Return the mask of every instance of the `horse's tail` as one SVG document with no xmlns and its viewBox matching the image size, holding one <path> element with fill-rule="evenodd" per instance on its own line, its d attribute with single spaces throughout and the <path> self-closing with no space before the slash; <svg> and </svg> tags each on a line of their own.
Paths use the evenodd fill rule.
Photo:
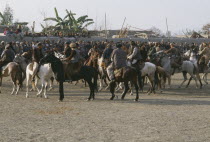
<svg viewBox="0 0 210 142">
<path fill-rule="evenodd" d="M 20 65 L 17 65 L 17 69 L 15 73 L 14 72 L 14 76 L 12 75 L 14 78 L 14 82 L 18 84 L 20 87 L 21 89 L 23 85 L 23 77 L 22 73 L 23 73 L 21 69 Z"/>
<path fill-rule="evenodd" d="M 141 91 L 143 92 L 144 82 L 143 80 L 145 79 L 142 78 L 141 71 L 137 72 L 138 74 L 137 75 L 138 79 L 138 83 Z"/>
</svg>

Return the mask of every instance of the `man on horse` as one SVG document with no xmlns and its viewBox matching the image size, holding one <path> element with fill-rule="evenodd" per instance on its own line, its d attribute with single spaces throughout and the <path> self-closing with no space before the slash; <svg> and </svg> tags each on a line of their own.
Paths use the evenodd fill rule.
<svg viewBox="0 0 210 142">
<path fill-rule="evenodd" d="M 0 75 L 1 73 L 3 65 L 4 66 L 13 61 L 13 60 L 15 56 L 15 54 L 12 49 L 11 49 L 9 44 L 8 43 L 5 47 L 5 49 L 2 53 L 0 61 Z"/>
<path fill-rule="evenodd" d="M 199 53 L 199 54 L 201 57 L 199 61 L 199 63 L 202 73 L 204 71 L 205 67 L 209 62 L 210 58 L 210 46 L 209 46 L 205 44 L 204 43 L 204 47 Z"/>
<path fill-rule="evenodd" d="M 182 59 L 180 59 L 181 57 L 179 51 L 177 48 L 175 48 L 173 43 L 170 44 L 170 49 L 166 50 L 165 53 L 168 54 L 171 58 L 171 67 L 174 69 L 172 75 L 175 73 L 176 68 L 180 68 L 181 66 L 181 64 L 179 64 L 175 61 L 180 60 Z"/>
<path fill-rule="evenodd" d="M 103 53 L 102 55 L 103 61 L 102 62 L 106 65 L 108 65 L 110 62 L 111 55 L 113 51 L 111 44 L 107 44 L 106 48 Z"/>
<path fill-rule="evenodd" d="M 77 45 L 74 43 L 72 43 L 70 44 L 71 52 L 70 56 L 64 59 L 63 60 L 65 74 L 65 78 L 69 80 L 70 81 L 72 81 L 72 78 L 71 77 L 74 73 L 79 72 L 80 69 L 82 65 L 81 60 L 82 59 L 79 51 L 77 48 Z"/>
<path fill-rule="evenodd" d="M 71 55 L 71 51 L 72 51 L 69 45 L 71 43 L 69 42 L 65 42 L 64 53 L 65 57 L 67 58 Z"/>
<path fill-rule="evenodd" d="M 33 67 L 33 72 L 32 79 L 34 82 L 35 77 L 39 70 L 39 65 L 38 65 L 40 61 L 44 56 L 44 54 L 42 48 L 42 43 L 37 43 L 34 47 L 32 51 L 32 62 L 34 62 Z"/>
<path fill-rule="evenodd" d="M 122 47 L 122 44 L 121 43 L 117 43 L 116 45 L 117 49 L 113 50 L 111 57 L 111 59 L 112 63 L 108 66 L 107 71 L 107 73 L 111 82 L 115 82 L 115 79 L 114 70 L 120 69 L 127 66 L 126 63 L 127 56 L 125 52 L 123 51 L 121 47 Z"/>
</svg>

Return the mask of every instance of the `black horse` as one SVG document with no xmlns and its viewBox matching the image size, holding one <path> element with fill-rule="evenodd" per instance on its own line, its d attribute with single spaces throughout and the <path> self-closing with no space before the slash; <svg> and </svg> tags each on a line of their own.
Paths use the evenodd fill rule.
<svg viewBox="0 0 210 142">
<path fill-rule="evenodd" d="M 55 78 L 59 83 L 59 90 L 60 96 L 59 101 L 63 101 L 64 97 L 63 84 L 65 82 L 69 82 L 69 80 L 65 78 L 63 64 L 60 59 L 59 59 L 52 53 L 48 53 L 41 59 L 39 65 L 46 64 L 46 63 L 50 63 L 55 76 Z M 72 81 L 77 81 L 81 79 L 83 79 L 88 83 L 90 91 L 90 95 L 88 99 L 88 100 L 95 99 L 95 90 L 97 90 L 97 84 L 98 74 L 96 70 L 92 67 L 86 66 L 82 66 L 78 73 L 76 73 L 72 75 L 71 76 Z M 93 82 L 92 80 L 93 78 Z"/>
</svg>

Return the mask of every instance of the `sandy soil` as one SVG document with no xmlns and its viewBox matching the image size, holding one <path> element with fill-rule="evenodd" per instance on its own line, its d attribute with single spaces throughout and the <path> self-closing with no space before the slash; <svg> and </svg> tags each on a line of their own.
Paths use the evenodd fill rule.
<svg viewBox="0 0 210 142">
<path fill-rule="evenodd" d="M 180 142 L 184 141 L 188 142 L 206 142 L 210 141 L 210 94 L 209 92 L 210 86 L 206 86 L 201 90 L 195 88 L 194 81 L 188 89 L 182 88 L 177 90 L 177 86 L 181 81 L 181 76 L 179 75 L 174 76 L 172 81 L 173 87 L 172 89 L 166 89 L 162 94 L 158 93 L 154 95 L 147 96 L 146 93 L 140 93 L 140 102 L 133 102 L 135 96 L 127 95 L 125 100 L 116 99 L 113 101 L 109 101 L 110 95 L 109 91 L 104 91 L 97 94 L 95 101 L 86 102 L 85 100 L 88 95 L 88 89 L 81 84 L 76 85 L 65 83 L 65 100 L 61 103 L 57 102 L 58 98 L 58 87 L 56 84 L 54 90 L 49 93 L 49 99 L 40 98 L 36 98 L 35 92 L 31 92 L 29 100 L 25 98 L 25 89 L 17 96 L 9 95 L 11 90 L 11 83 L 9 78 L 4 79 L 3 87 L 0 96 L 0 142 L 38 142 L 72 142 L 80 141 L 99 142 L 128 141 L 135 142 Z"/>
</svg>

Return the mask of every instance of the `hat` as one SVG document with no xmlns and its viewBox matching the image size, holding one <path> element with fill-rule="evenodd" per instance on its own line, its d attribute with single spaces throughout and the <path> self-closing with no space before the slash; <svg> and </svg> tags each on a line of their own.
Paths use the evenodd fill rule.
<svg viewBox="0 0 210 142">
<path fill-rule="evenodd" d="M 36 44 L 37 47 L 42 46 L 42 43 L 40 42 Z"/>
<path fill-rule="evenodd" d="M 122 46 L 123 45 L 119 42 L 117 42 L 116 45 L 117 48 L 121 48 Z"/>
<path fill-rule="evenodd" d="M 64 43 L 68 45 L 71 43 L 68 41 L 66 42 Z"/>
<path fill-rule="evenodd" d="M 75 43 L 71 43 L 70 46 L 71 48 L 75 48 L 76 46 L 76 44 Z"/>
</svg>

